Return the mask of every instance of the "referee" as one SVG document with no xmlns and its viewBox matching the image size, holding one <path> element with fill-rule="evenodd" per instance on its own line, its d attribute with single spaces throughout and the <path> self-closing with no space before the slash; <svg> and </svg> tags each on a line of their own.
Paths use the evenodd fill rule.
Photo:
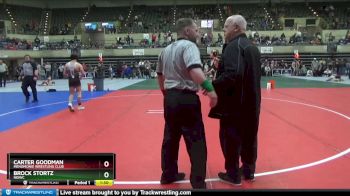
<svg viewBox="0 0 350 196">
<path fill-rule="evenodd" d="M 32 90 L 33 95 L 33 99 L 32 101 L 33 103 L 38 102 L 37 95 L 36 82 L 38 78 L 38 73 L 37 64 L 31 61 L 31 57 L 29 55 L 25 55 L 24 58 L 25 62 L 22 64 L 22 68 L 21 75 L 23 77 L 22 82 L 22 86 L 21 86 L 23 94 L 24 94 L 26 99 L 25 100 L 27 103 L 29 100 L 30 94 L 28 91 L 28 87 L 30 86 Z"/>
<path fill-rule="evenodd" d="M 166 47 L 159 56 L 159 60 L 156 71 L 158 75 L 158 82 L 164 96 L 164 114 L 165 122 L 164 135 L 161 153 L 161 165 L 162 169 L 161 184 L 168 184 L 185 178 L 185 173 L 178 173 L 178 155 L 180 139 L 183 135 L 191 163 L 191 170 L 190 181 L 193 188 L 200 189 L 206 189 L 206 183 L 205 185 L 207 153 L 204 126 L 202 119 L 201 104 L 199 97 L 196 93 L 201 85 L 205 93 L 210 99 L 210 106 L 213 107 L 217 104 L 217 96 L 211 83 L 206 79 L 202 69 L 202 65 L 199 50 L 195 44 L 199 34 L 197 26 L 192 19 L 186 18 L 177 20 L 176 29 L 178 36 L 178 40 Z"/>
</svg>

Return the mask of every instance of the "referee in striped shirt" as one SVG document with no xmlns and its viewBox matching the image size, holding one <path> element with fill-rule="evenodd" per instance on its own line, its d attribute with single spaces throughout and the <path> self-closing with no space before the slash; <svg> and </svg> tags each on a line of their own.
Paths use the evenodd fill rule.
<svg viewBox="0 0 350 196">
<path fill-rule="evenodd" d="M 190 181 L 193 188 L 200 189 L 206 188 L 205 180 L 206 174 L 207 151 L 204 127 L 201 110 L 201 103 L 197 93 L 201 86 L 204 90 L 204 94 L 208 96 L 210 100 L 210 106 L 213 107 L 217 104 L 217 96 L 211 83 L 206 79 L 202 69 L 202 65 L 199 50 L 196 45 L 196 41 L 199 36 L 198 28 L 192 19 L 186 18 L 177 20 L 176 29 L 178 36 L 178 40 L 166 47 L 160 54 L 156 71 L 158 75 L 158 82 L 161 90 L 164 96 L 164 115 L 165 121 L 164 136 L 162 146 L 161 159 L 162 169 L 161 184 L 168 184 L 185 178 L 185 173 L 178 173 L 178 155 L 180 139 L 183 135 L 191 163 L 191 170 Z"/>
</svg>

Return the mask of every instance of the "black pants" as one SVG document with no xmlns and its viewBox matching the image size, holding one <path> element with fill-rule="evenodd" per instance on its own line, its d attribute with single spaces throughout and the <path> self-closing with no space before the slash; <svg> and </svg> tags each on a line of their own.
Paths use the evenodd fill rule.
<svg viewBox="0 0 350 196">
<path fill-rule="evenodd" d="M 225 158 L 225 167 L 226 171 L 231 177 L 235 178 L 240 177 L 239 168 L 239 159 L 240 157 L 243 165 L 243 174 L 247 177 L 255 173 L 256 164 L 257 156 L 257 136 L 259 120 L 259 117 L 255 117 L 243 118 L 240 119 L 236 118 L 228 117 L 220 120 L 220 142 L 222 151 Z"/>
<path fill-rule="evenodd" d="M 201 106 L 200 100 L 195 92 L 189 92 L 174 90 L 167 90 L 164 99 L 164 111 L 165 125 L 161 156 L 162 172 L 162 178 L 170 178 L 174 176 L 178 173 L 178 160 L 179 144 L 182 134 L 183 136 L 190 159 L 191 165 L 191 170 L 190 181 L 193 188 L 203 186 L 206 175 L 207 150 L 206 145 L 204 126 L 202 119 Z"/>
<path fill-rule="evenodd" d="M 46 79 L 48 79 L 48 77 L 52 77 L 52 72 L 50 71 L 46 71 Z"/>
<path fill-rule="evenodd" d="M 36 82 L 33 78 L 33 76 L 25 76 L 22 82 L 22 86 L 21 86 L 23 93 L 27 99 L 30 95 L 28 91 L 28 87 L 30 86 L 32 90 L 33 96 L 33 100 L 37 100 L 37 95 Z"/>
<path fill-rule="evenodd" d="M 0 75 L 0 87 L 4 86 L 5 88 L 6 86 L 6 72 L 1 72 Z"/>
</svg>

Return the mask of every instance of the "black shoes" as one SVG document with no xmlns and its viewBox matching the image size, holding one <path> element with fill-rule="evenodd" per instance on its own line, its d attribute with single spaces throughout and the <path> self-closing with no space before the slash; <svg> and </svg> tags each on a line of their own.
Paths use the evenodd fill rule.
<svg viewBox="0 0 350 196">
<path fill-rule="evenodd" d="M 176 181 L 184 180 L 185 176 L 185 173 L 179 173 L 174 176 L 170 178 L 167 178 L 162 176 L 160 182 L 160 184 L 168 184 L 172 183 Z"/>
<path fill-rule="evenodd" d="M 243 179 L 250 182 L 254 182 L 255 181 L 255 177 L 254 174 L 248 174 L 243 171 L 243 168 L 240 168 L 239 173 L 240 174 L 236 176 L 232 176 L 226 173 L 220 172 L 218 173 L 218 177 L 222 180 L 229 183 L 235 185 L 233 186 L 238 186 L 242 185 L 241 178 L 242 174 L 243 175 Z"/>
<path fill-rule="evenodd" d="M 201 184 L 193 184 L 191 183 L 193 189 L 206 189 L 206 183 L 205 182 Z"/>
<path fill-rule="evenodd" d="M 242 185 L 241 180 L 241 178 L 239 174 L 237 177 L 232 177 L 226 173 L 220 172 L 219 171 L 218 176 L 219 178 L 224 181 L 234 185 L 235 186 L 240 186 Z"/>
<path fill-rule="evenodd" d="M 30 98 L 30 95 L 25 97 L 25 102 L 28 103 Z M 38 99 L 34 99 L 33 101 L 32 99 L 32 103 L 37 103 L 38 101 Z"/>
<path fill-rule="evenodd" d="M 179 173 L 174 176 L 170 178 L 167 177 L 167 178 L 163 176 L 161 177 L 160 184 L 168 184 L 178 181 L 184 180 L 185 176 L 185 173 Z M 206 189 L 206 184 L 205 182 L 201 183 L 192 183 L 191 181 L 192 188 L 195 189 Z"/>
<path fill-rule="evenodd" d="M 253 182 L 255 181 L 255 177 L 253 172 L 252 174 L 249 170 L 250 169 L 243 169 L 243 167 L 240 167 L 239 169 L 240 175 L 243 175 L 244 180 L 248 181 Z"/>
<path fill-rule="evenodd" d="M 244 180 L 252 182 L 256 181 L 255 180 L 254 174 L 250 174 L 252 175 L 244 175 Z"/>
</svg>

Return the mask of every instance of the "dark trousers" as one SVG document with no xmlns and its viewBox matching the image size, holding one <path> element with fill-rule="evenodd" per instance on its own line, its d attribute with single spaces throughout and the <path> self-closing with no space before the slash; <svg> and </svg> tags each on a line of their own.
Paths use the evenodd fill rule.
<svg viewBox="0 0 350 196">
<path fill-rule="evenodd" d="M 33 100 L 37 100 L 37 96 L 36 81 L 34 81 L 33 76 L 25 76 L 22 82 L 22 86 L 21 86 L 23 93 L 27 99 L 30 95 L 28 91 L 28 87 L 30 86 L 32 90 L 33 96 Z"/>
<path fill-rule="evenodd" d="M 48 79 L 48 77 L 52 77 L 52 72 L 50 71 L 46 71 L 46 79 Z"/>
<path fill-rule="evenodd" d="M 257 134 L 258 130 L 259 118 L 254 117 L 238 119 L 239 118 L 230 118 L 228 117 L 220 120 L 220 142 L 222 151 L 225 158 L 225 167 L 226 171 L 231 177 L 235 178 L 240 177 L 239 166 L 239 159 L 240 157 L 243 165 L 243 174 L 247 177 L 255 173 L 256 164 L 257 156 Z"/>
<path fill-rule="evenodd" d="M 5 88 L 6 86 L 6 72 L 0 72 L 0 87 L 4 86 Z"/>
<path fill-rule="evenodd" d="M 164 99 L 164 111 L 165 125 L 161 156 L 162 176 L 164 178 L 173 178 L 178 172 L 178 161 L 179 143 L 182 135 L 183 136 L 190 159 L 191 165 L 191 171 L 190 180 L 192 187 L 200 187 L 206 182 L 204 182 L 206 175 L 207 150 L 205 136 L 204 125 L 202 120 L 201 105 L 199 97 L 193 92 L 189 92 L 174 90 L 167 90 Z"/>
</svg>

